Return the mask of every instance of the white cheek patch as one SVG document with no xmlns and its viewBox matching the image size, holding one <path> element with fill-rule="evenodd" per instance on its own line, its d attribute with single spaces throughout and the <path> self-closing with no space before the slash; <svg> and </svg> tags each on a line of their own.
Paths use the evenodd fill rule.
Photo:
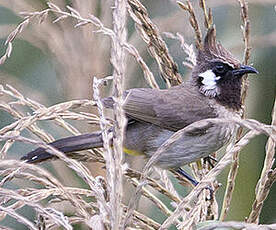
<svg viewBox="0 0 276 230">
<path fill-rule="evenodd" d="M 209 90 L 214 89 L 216 88 L 216 84 L 217 80 L 218 80 L 222 77 L 218 76 L 218 77 L 214 74 L 212 70 L 208 70 L 203 73 L 199 74 L 199 76 L 203 78 L 202 82 L 204 85 L 205 90 Z"/>
</svg>

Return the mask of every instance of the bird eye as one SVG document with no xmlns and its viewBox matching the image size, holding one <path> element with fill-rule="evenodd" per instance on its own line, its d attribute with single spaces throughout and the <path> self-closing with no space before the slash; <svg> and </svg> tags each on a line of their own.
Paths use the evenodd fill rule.
<svg viewBox="0 0 276 230">
<path fill-rule="evenodd" d="M 222 74 L 226 72 L 226 69 L 225 65 L 221 63 L 217 63 L 214 68 L 214 72 L 219 73 L 217 74 Z"/>
</svg>

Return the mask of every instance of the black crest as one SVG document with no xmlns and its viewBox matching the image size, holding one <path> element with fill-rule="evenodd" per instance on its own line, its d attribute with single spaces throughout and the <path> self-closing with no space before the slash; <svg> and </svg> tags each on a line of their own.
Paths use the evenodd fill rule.
<svg viewBox="0 0 276 230">
<path fill-rule="evenodd" d="M 216 31 L 214 26 L 208 30 L 204 40 L 203 48 L 198 51 L 197 64 L 193 71 L 192 77 L 195 81 L 201 93 L 210 98 L 215 98 L 218 103 L 222 105 L 235 110 L 239 110 L 241 107 L 241 98 L 240 100 L 242 79 L 239 77 L 234 77 L 232 70 L 241 68 L 241 64 L 239 60 L 235 58 L 232 54 L 219 43 L 216 40 Z M 211 89 L 207 87 L 202 82 L 202 74 L 209 70 L 212 71 L 217 75 L 218 79 L 216 85 Z M 228 66 L 227 70 L 224 74 L 220 73 L 216 73 L 215 67 L 217 63 L 221 63 L 227 67 Z"/>
<path fill-rule="evenodd" d="M 241 64 L 240 65 L 240 61 L 235 58 L 232 54 L 219 43 L 217 43 L 216 38 L 216 31 L 214 25 L 213 27 L 209 29 L 205 37 L 203 49 L 199 51 L 197 58 L 199 63 L 203 61 L 203 62 L 210 61 L 216 59 L 217 59 L 227 64 L 233 68 L 239 68 Z"/>
</svg>

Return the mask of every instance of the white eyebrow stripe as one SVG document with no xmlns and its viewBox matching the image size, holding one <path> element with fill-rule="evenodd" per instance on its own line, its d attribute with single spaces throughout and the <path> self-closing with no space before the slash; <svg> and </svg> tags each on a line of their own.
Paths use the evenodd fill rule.
<svg viewBox="0 0 276 230">
<path fill-rule="evenodd" d="M 202 82 L 205 86 L 205 89 L 212 89 L 216 88 L 216 81 L 220 79 L 221 78 L 220 76 L 216 76 L 212 70 L 208 70 L 204 72 L 198 75 L 203 78 Z"/>
</svg>

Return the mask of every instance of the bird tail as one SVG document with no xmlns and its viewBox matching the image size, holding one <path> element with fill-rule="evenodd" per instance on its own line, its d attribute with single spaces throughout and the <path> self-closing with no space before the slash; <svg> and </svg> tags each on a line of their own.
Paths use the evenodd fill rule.
<svg viewBox="0 0 276 230">
<path fill-rule="evenodd" d="M 81 135 L 64 138 L 63 138 L 48 144 L 51 146 L 64 153 L 71 153 L 76 151 L 85 150 L 93 148 L 102 147 L 103 145 L 102 135 L 101 132 L 96 132 L 92 133 L 86 134 Z M 29 163 L 37 163 L 50 159 L 55 157 L 47 151 L 46 149 L 40 147 L 30 152 L 21 158 L 21 160 L 24 160 Z"/>
</svg>

